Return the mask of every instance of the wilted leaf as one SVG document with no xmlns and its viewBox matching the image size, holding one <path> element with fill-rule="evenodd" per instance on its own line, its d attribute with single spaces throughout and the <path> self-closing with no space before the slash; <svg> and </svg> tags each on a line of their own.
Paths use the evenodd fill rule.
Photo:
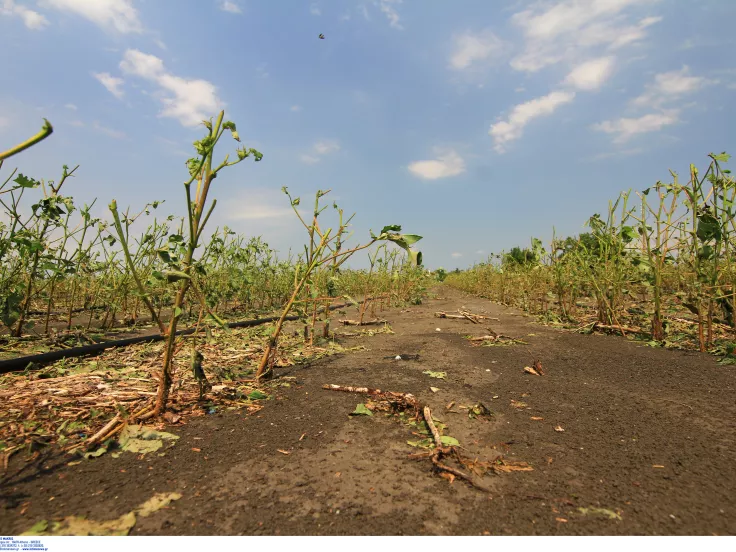
<svg viewBox="0 0 736 552">
<path fill-rule="evenodd" d="M 422 373 L 427 375 L 430 377 L 438 379 L 445 379 L 446 375 L 446 372 L 433 371 L 427 370 L 428 371 L 423 371 Z"/>
<path fill-rule="evenodd" d="M 119 438 L 119 444 L 122 450 L 138 454 L 145 454 L 159 450 L 163 445 L 164 440 L 174 441 L 180 437 L 173 434 L 164 432 L 159 432 L 148 426 L 137 427 L 128 425 L 123 428 Z"/>
<path fill-rule="evenodd" d="M 587 508 L 579 507 L 578 510 L 582 515 L 598 515 L 606 517 L 609 519 L 622 521 L 621 515 L 613 511 L 608 509 L 595 507 L 591 507 Z"/>
<path fill-rule="evenodd" d="M 45 534 L 48 527 L 48 521 L 42 520 L 37 522 L 26 532 L 21 534 L 21 536 L 37 536 Z"/>
<path fill-rule="evenodd" d="M 136 521 L 136 517 L 134 512 L 130 512 L 114 520 L 99 522 L 87 519 L 83 517 L 71 516 L 65 518 L 60 522 L 53 522 L 49 528 L 48 522 L 37 522 L 27 533 L 23 533 L 22 536 L 126 536 L 135 525 Z"/>
<path fill-rule="evenodd" d="M 438 392 L 440 389 L 441 388 L 434 387 L 430 387 L 430 390 L 434 393 Z"/>
<path fill-rule="evenodd" d="M 558 425 L 553 429 L 557 432 L 563 432 L 566 430 L 559 425 Z"/>
<path fill-rule="evenodd" d="M 135 512 L 140 516 L 145 517 L 167 506 L 173 501 L 180 499 L 183 496 L 179 493 L 172 492 L 174 493 L 158 493 L 152 497 L 140 506 L 138 508 Z"/>
<path fill-rule="evenodd" d="M 97 451 L 92 452 L 88 452 L 83 455 L 85 459 L 95 458 L 100 456 L 106 453 L 108 449 L 105 447 L 101 447 L 96 450 Z"/>
<path fill-rule="evenodd" d="M 361 403 L 356 406 L 356 407 L 354 411 L 349 415 L 353 416 L 357 416 L 361 415 L 368 416 L 372 416 L 373 412 L 366 407 L 365 404 Z"/>
</svg>

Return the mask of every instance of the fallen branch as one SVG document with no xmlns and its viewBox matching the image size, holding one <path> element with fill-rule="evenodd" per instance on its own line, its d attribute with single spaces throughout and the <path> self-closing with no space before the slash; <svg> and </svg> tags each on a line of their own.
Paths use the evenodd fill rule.
<svg viewBox="0 0 736 552">
<path fill-rule="evenodd" d="M 625 335 L 626 332 L 630 333 L 639 334 L 645 334 L 649 336 L 650 332 L 640 328 L 628 327 L 620 325 L 609 325 L 597 323 L 593 325 L 592 331 L 595 331 L 597 329 L 620 332 Z"/>
<path fill-rule="evenodd" d="M 445 455 L 452 454 L 459 455 L 455 447 L 443 447 L 440 434 L 432 418 L 430 408 L 424 405 L 423 412 L 424 418 L 432 434 L 435 444 L 435 448 L 430 457 L 433 464 L 438 470 L 445 472 L 464 480 L 474 487 L 485 492 L 490 492 L 489 490 L 475 481 L 473 477 L 459 470 L 446 465 L 441 460 Z"/>
<path fill-rule="evenodd" d="M 338 321 L 347 326 L 363 326 L 384 324 L 389 322 L 386 320 L 381 320 L 377 319 L 368 321 L 363 321 L 363 322 L 347 319 L 343 319 Z"/>
<path fill-rule="evenodd" d="M 343 386 L 331 384 L 326 384 L 321 387 L 326 390 L 368 394 L 379 400 L 384 400 L 392 403 L 414 408 L 418 408 L 418 403 L 416 399 L 412 394 L 408 393 L 385 391 L 364 387 L 359 387 Z"/>
</svg>

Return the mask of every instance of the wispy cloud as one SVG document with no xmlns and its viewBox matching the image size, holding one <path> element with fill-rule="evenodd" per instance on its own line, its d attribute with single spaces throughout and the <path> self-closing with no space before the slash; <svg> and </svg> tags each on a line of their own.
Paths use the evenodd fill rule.
<svg viewBox="0 0 736 552">
<path fill-rule="evenodd" d="M 647 29 L 662 19 L 656 16 L 643 17 L 634 15 L 641 9 L 656 4 L 659 0 L 563 0 L 556 3 L 541 1 L 511 15 L 511 24 L 522 31 L 523 41 L 521 52 L 510 60 L 511 69 L 526 73 L 533 73 L 557 64 L 567 66 L 568 74 L 556 89 L 546 95 L 513 107 L 507 119 L 493 124 L 489 132 L 494 141 L 494 150 L 503 154 L 508 143 L 520 138 L 529 122 L 538 117 L 552 114 L 561 106 L 575 100 L 576 91 L 591 92 L 601 89 L 612 75 L 617 63 L 617 52 L 623 47 L 637 43 L 646 37 Z"/>
<path fill-rule="evenodd" d="M 513 15 L 511 21 L 523 33 L 525 44 L 522 52 L 511 60 L 511 66 L 518 71 L 534 72 L 563 61 L 577 63 L 582 55 L 588 58 L 594 50 L 612 51 L 641 40 L 646 37 L 646 29 L 662 19 L 658 17 L 647 17 L 636 21 L 630 12 L 650 4 L 654 4 L 658 0 L 564 0 L 556 3 L 540 2 Z"/>
<path fill-rule="evenodd" d="M 308 153 L 304 153 L 299 156 L 299 159 L 306 164 L 315 164 L 321 161 L 322 157 L 336 152 L 341 149 L 340 144 L 334 140 L 321 140 L 323 141 L 318 141 L 313 145 Z"/>
<path fill-rule="evenodd" d="M 374 0 L 374 2 L 389 22 L 390 26 L 398 30 L 403 30 L 403 26 L 400 22 L 401 18 L 396 7 L 402 4 L 402 0 Z"/>
<path fill-rule="evenodd" d="M 200 79 L 187 79 L 173 74 L 167 71 L 162 60 L 158 57 L 135 50 L 127 50 L 120 64 L 120 68 L 124 73 L 142 78 L 158 86 L 155 94 L 164 106 L 159 116 L 177 119 L 183 126 L 194 127 L 200 124 L 202 120 L 209 118 L 212 114 L 223 107 L 224 103 L 218 96 L 216 86 L 208 81 Z"/>
<path fill-rule="evenodd" d="M 94 23 L 103 29 L 116 31 L 123 34 L 134 33 L 141 33 L 143 30 L 138 11 L 131 0 L 44 0 L 45 4 L 60 11 L 72 13 L 83 17 Z"/>
<path fill-rule="evenodd" d="M 433 180 L 456 176 L 465 172 L 466 168 L 465 162 L 459 154 L 453 150 L 448 151 L 440 148 L 435 148 L 436 159 L 415 161 L 409 164 L 408 168 L 411 173 L 420 178 L 427 180 Z"/>
<path fill-rule="evenodd" d="M 242 8 L 236 3 L 229 0 L 222 0 L 219 5 L 221 11 L 223 11 L 234 14 L 242 14 Z"/>
<path fill-rule="evenodd" d="M 451 257 L 457 259 L 457 258 L 461 258 L 463 255 L 462 253 L 458 252 L 453 252 L 452 254 L 451 252 Z"/>
<path fill-rule="evenodd" d="M 310 5 L 310 14 L 314 16 L 319 16 L 321 15 L 321 11 L 319 7 L 316 3 L 314 3 Z"/>
<path fill-rule="evenodd" d="M 637 118 L 622 118 L 615 120 L 609 120 L 593 125 L 593 129 L 614 135 L 613 143 L 624 143 L 634 136 L 641 134 L 658 131 L 667 126 L 679 123 L 680 109 L 672 109 L 657 113 L 650 113 Z"/>
<path fill-rule="evenodd" d="M 610 76 L 613 72 L 614 58 L 610 56 L 595 59 L 584 62 L 576 66 L 567 76 L 565 83 L 581 90 L 588 91 L 599 89 Z"/>
<path fill-rule="evenodd" d="M 450 67 L 457 70 L 461 70 L 466 69 L 472 65 L 495 60 L 506 51 L 506 43 L 489 30 L 478 33 L 467 32 L 454 36 L 454 47 L 450 59 Z"/>
<path fill-rule="evenodd" d="M 314 152 L 320 155 L 324 155 L 335 152 L 340 150 L 340 146 L 337 142 L 332 140 L 326 141 L 319 141 L 313 146 Z"/>
<path fill-rule="evenodd" d="M 614 136 L 613 143 L 623 144 L 637 135 L 657 132 L 664 128 L 678 123 L 685 105 L 683 103 L 686 98 L 707 86 L 718 83 L 718 81 L 699 76 L 692 75 L 688 66 L 684 66 L 680 69 L 661 73 L 655 75 L 652 82 L 646 85 L 643 93 L 630 101 L 630 105 L 633 109 L 650 112 L 636 117 L 625 117 L 614 120 L 607 120 L 592 126 L 594 130 L 600 131 Z"/>
<path fill-rule="evenodd" d="M 667 104 L 678 100 L 686 95 L 691 94 L 709 85 L 718 82 L 704 77 L 690 75 L 690 70 L 688 66 L 684 66 L 679 70 L 671 71 L 655 75 L 654 82 L 647 85 L 643 94 L 633 99 L 631 103 L 635 107 L 660 108 Z"/>
<path fill-rule="evenodd" d="M 71 103 L 67 103 L 64 107 L 67 109 L 74 111 L 78 111 L 76 110 L 78 109 L 76 105 Z"/>
<path fill-rule="evenodd" d="M 302 154 L 298 157 L 303 163 L 308 164 L 315 164 L 319 162 L 320 158 L 316 156 L 308 154 Z"/>
<path fill-rule="evenodd" d="M 298 112 L 302 110 L 302 107 L 299 105 L 293 105 L 290 107 L 290 111 L 294 112 Z"/>
<path fill-rule="evenodd" d="M 24 5 L 16 4 L 14 0 L 3 0 L 0 6 L 0 15 L 12 16 L 19 17 L 27 28 L 33 30 L 40 30 L 49 25 L 49 21 L 45 16 L 38 12 L 28 8 Z"/>
<path fill-rule="evenodd" d="M 534 119 L 554 113 L 559 107 L 571 102 L 575 97 L 575 93 L 570 91 L 555 91 L 546 95 L 515 106 L 511 111 L 507 119 L 495 123 L 490 127 L 489 134 L 494 140 L 494 149 L 499 153 L 503 153 L 507 144 L 512 141 L 519 139 L 523 134 L 524 128 Z"/>
<path fill-rule="evenodd" d="M 93 72 L 92 74 L 96 80 L 97 80 L 114 96 L 119 99 L 123 99 L 124 94 L 122 87 L 125 81 L 121 78 L 112 76 L 110 73 L 104 72 L 99 73 Z"/>
</svg>

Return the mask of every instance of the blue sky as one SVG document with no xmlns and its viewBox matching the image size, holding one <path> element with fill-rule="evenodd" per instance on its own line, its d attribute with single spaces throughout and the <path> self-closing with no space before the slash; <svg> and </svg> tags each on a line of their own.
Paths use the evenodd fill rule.
<svg viewBox="0 0 736 552">
<path fill-rule="evenodd" d="M 262 237 L 279 251 L 300 247 L 303 233 L 280 190 L 283 185 L 304 200 L 323 188 L 349 213 L 356 212 L 354 241 L 368 238 L 368 229 L 398 223 L 408 232 L 425 236 L 419 244 L 428 267 L 463 267 L 486 258 L 488 253 L 528 243 L 532 235 L 548 240 L 554 224 L 559 235 L 578 234 L 589 217 L 627 188 L 642 189 L 669 177 L 668 168 L 686 175 L 689 162 L 704 166 L 708 152 L 735 151 L 736 65 L 731 27 L 736 11 L 736 2 L 721 0 L 569 0 L 546 2 L 467 0 L 260 0 L 0 0 L 0 33 L 4 55 L 0 110 L 0 144 L 13 144 L 38 130 L 44 116 L 56 127 L 52 138 L 5 163 L 3 175 L 12 167 L 37 178 L 57 178 L 62 164 L 81 166 L 66 191 L 81 204 L 97 197 L 100 216 L 111 199 L 136 208 L 149 201 L 165 199 L 164 213 L 183 214 L 184 163 L 203 128 L 196 123 L 222 109 L 238 126 L 243 143 L 264 153 L 262 163 L 243 163 L 221 173 L 212 192 L 219 202 L 211 223 Z M 234 150 L 227 140 L 219 155 Z"/>
</svg>

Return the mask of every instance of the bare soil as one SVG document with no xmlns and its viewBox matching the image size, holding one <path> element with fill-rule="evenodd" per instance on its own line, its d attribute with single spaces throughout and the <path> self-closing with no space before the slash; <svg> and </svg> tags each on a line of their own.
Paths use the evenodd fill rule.
<svg viewBox="0 0 736 552">
<path fill-rule="evenodd" d="M 719 365 L 706 354 L 657 349 L 616 336 L 581 335 L 542 326 L 517 311 L 440 286 L 439 297 L 412 308 L 383 312 L 395 333 L 344 339 L 344 343 L 366 345 L 364 350 L 282 370 L 278 375 L 292 378 L 260 412 L 249 416 L 240 411 L 220 412 L 167 428 L 181 439 L 163 455 L 107 454 L 69 467 L 70 457 L 52 457 L 19 473 L 0 487 L 0 534 L 19 534 L 40 520 L 76 515 L 102 521 L 119 517 L 158 492 L 180 492 L 183 498 L 148 517 L 139 519 L 131 534 L 214 535 L 459 535 L 463 534 L 524 535 L 597 535 L 736 534 L 736 367 Z M 486 494 L 458 479 L 451 483 L 434 472 L 430 460 L 410 460 L 413 427 L 383 415 L 349 417 L 365 396 L 321 389 L 323 384 L 365 386 L 413 394 L 447 425 L 445 433 L 458 439 L 467 457 L 528 462 L 534 470 L 484 476 L 483 482 L 491 491 Z M 486 335 L 489 327 L 498 333 L 523 339 L 529 345 L 473 346 L 464 336 Z M 434 318 L 434 312 L 461 309 L 501 319 L 484 323 Z M 485 403 L 494 416 L 471 419 L 462 407 Z M 539 377 L 522 371 L 539 358 L 546 375 Z M 432 379 L 424 371 L 446 372 L 446 379 Z M 9 474 L 23 465 L 17 454 L 9 467 Z M 419 354 L 416 360 L 394 360 L 401 354 Z"/>
</svg>

